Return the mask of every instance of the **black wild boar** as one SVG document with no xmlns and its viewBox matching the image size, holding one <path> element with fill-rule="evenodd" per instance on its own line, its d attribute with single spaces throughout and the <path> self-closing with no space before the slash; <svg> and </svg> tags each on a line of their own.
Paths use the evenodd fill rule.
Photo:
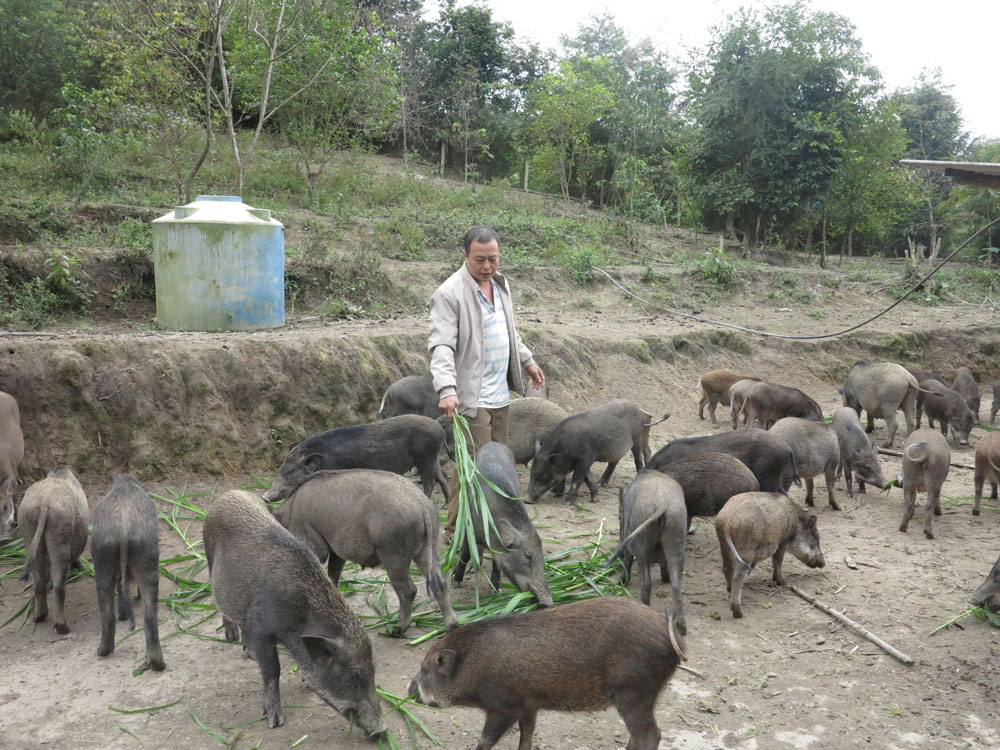
<svg viewBox="0 0 1000 750">
<path fill-rule="evenodd" d="M 984 607 L 995 613 L 1000 613 L 1000 556 L 994 565 L 984 581 L 973 594 L 969 601 L 975 606 Z"/>
<path fill-rule="evenodd" d="M 920 427 L 922 415 L 926 410 L 929 426 L 933 428 L 935 420 L 939 422 L 942 435 L 947 437 L 949 426 L 955 443 L 960 446 L 968 445 L 969 435 L 975 423 L 975 416 L 960 394 L 935 380 L 925 380 L 920 383 L 921 391 L 917 394 L 916 411 L 916 428 Z"/>
<path fill-rule="evenodd" d="M 19 515 L 19 529 L 26 545 L 25 568 L 20 580 L 33 576 L 35 592 L 34 622 L 42 622 L 48 615 L 47 584 L 51 578 L 54 595 L 54 628 L 58 634 L 69 633 L 64 610 L 66 578 L 71 567 L 80 568 L 79 558 L 87 543 L 89 510 L 85 494 L 77 478 L 67 466 L 61 465 L 50 471 L 46 478 L 31 485 L 25 492 Z"/>
<path fill-rule="evenodd" d="M 950 452 L 946 439 L 933 429 L 921 428 L 910 434 L 904 444 L 901 481 L 904 499 L 904 509 L 899 531 L 906 533 L 909 521 L 913 517 L 917 491 L 926 491 L 927 497 L 924 524 L 924 534 L 929 539 L 933 539 L 932 519 L 934 515 L 941 515 L 940 494 L 949 470 Z"/>
<path fill-rule="evenodd" d="M 883 447 L 891 447 L 897 428 L 896 411 L 902 409 L 908 434 L 913 431 L 915 406 L 919 385 L 915 377 L 898 364 L 857 362 L 853 366 L 846 379 L 842 392 L 844 406 L 853 408 L 860 418 L 862 408 L 867 412 L 867 433 L 874 432 L 874 418 L 879 417 L 886 421 L 888 432 L 887 439 Z"/>
<path fill-rule="evenodd" d="M 516 721 L 520 731 L 519 750 L 531 750 L 538 710 L 594 711 L 614 704 L 629 733 L 628 750 L 657 750 L 661 736 L 653 712 L 659 694 L 683 657 L 683 639 L 656 610 L 621 596 L 579 601 L 548 609 L 487 619 L 466 625 L 448 634 L 429 649 L 408 691 L 429 706 L 469 706 L 485 710 L 486 719 L 477 750 L 490 750 Z"/>
<path fill-rule="evenodd" d="M 960 394 L 973 414 L 977 423 L 979 422 L 980 397 L 978 384 L 969 367 L 960 367 L 956 372 L 955 378 L 951 388 Z"/>
<path fill-rule="evenodd" d="M 832 426 L 837 436 L 840 453 L 840 464 L 845 476 L 848 497 L 853 498 L 852 472 L 857 474 L 858 478 L 859 491 L 864 494 L 866 482 L 880 488 L 884 487 L 885 481 L 875 450 L 861 426 L 857 413 L 851 407 L 841 407 L 833 415 Z"/>
<path fill-rule="evenodd" d="M 987 433 L 976 448 L 975 458 L 974 481 L 974 504 L 972 512 L 973 516 L 979 516 L 984 486 L 987 481 L 991 483 L 991 492 L 990 499 L 998 500 L 998 483 L 1000 483 L 1000 433 Z"/>
<path fill-rule="evenodd" d="M 741 380 L 749 380 L 756 381 L 760 378 L 744 375 L 739 375 L 728 370 L 721 369 L 710 371 L 701 377 L 695 387 L 695 396 L 700 392 L 699 409 L 699 418 L 704 420 L 704 406 L 708 405 L 709 415 L 713 424 L 718 424 L 715 413 L 717 407 L 720 403 L 725 406 L 730 406 L 730 387 Z"/>
<path fill-rule="evenodd" d="M 216 499 L 209 510 L 202 531 L 214 598 L 221 612 L 227 640 L 236 641 L 242 635 L 245 646 L 256 659 L 263 679 L 263 710 L 271 728 L 284 724 L 279 691 L 280 667 L 276 645 L 284 646 L 301 667 L 300 674 L 324 701 L 362 728 L 371 740 L 385 732 L 376 695 L 371 643 L 359 619 L 354 615 L 309 548 L 276 521 L 261 500 L 247 492 L 233 490 Z"/>
<path fill-rule="evenodd" d="M 24 453 L 24 442 L 20 424 L 19 408 L 16 399 L 8 393 L 0 391 L 0 539 L 9 538 L 10 527 L 15 515 L 15 497 L 21 481 L 18 475 L 18 469 Z"/>
<path fill-rule="evenodd" d="M 433 387 L 433 381 L 429 376 L 405 376 L 390 384 L 381 400 L 380 407 L 375 416 L 376 421 L 406 414 L 414 414 L 424 416 L 436 420 L 441 414 L 438 404 L 440 399 Z"/>
<path fill-rule="evenodd" d="M 520 485 L 512 451 L 501 443 L 490 442 L 478 450 L 476 458 L 477 469 L 483 475 L 478 480 L 484 494 L 494 525 L 487 536 L 478 503 L 469 502 L 479 551 L 485 546 L 489 548 L 493 557 L 493 564 L 490 579 L 494 588 L 500 590 L 502 572 L 521 592 L 531 592 L 542 607 L 553 606 L 553 598 L 545 576 L 542 542 L 520 499 Z M 467 544 L 455 568 L 455 582 L 461 584 L 471 554 Z M 496 491 L 490 483 L 501 491 Z"/>
<path fill-rule="evenodd" d="M 717 452 L 707 452 L 686 457 L 662 467 L 659 471 L 676 480 L 682 487 L 689 521 L 692 516 L 715 516 L 730 498 L 735 495 L 759 490 L 759 482 L 750 469 L 739 459 L 729 454 Z"/>
<path fill-rule="evenodd" d="M 108 492 L 94 508 L 91 548 L 101 620 L 101 637 L 97 655 L 106 657 L 115 649 L 115 589 L 118 594 L 118 619 L 129 621 L 131 630 L 135 627 L 130 581 L 136 581 L 144 609 L 143 621 L 147 658 L 151 669 L 158 671 L 165 669 L 158 633 L 158 574 L 159 553 L 156 506 L 134 475 L 123 473 L 115 477 Z"/>
<path fill-rule="evenodd" d="M 337 428 L 309 438 L 295 446 L 284 460 L 273 483 L 263 496 L 265 501 L 271 502 L 287 498 L 315 471 L 361 468 L 380 470 L 403 474 L 416 466 L 420 475 L 424 493 L 430 498 L 436 480 L 447 498 L 448 494 L 447 481 L 440 465 L 439 454 L 445 441 L 445 431 L 441 424 L 431 418 L 417 415 L 402 415 L 373 423 Z"/>
<path fill-rule="evenodd" d="M 654 454 L 647 464 L 647 468 L 664 471 L 666 466 L 689 456 L 710 452 L 728 453 L 743 462 L 755 476 L 762 491 L 769 492 L 787 492 L 791 484 L 802 485 L 797 475 L 791 449 L 784 441 L 760 428 L 748 428 L 734 432 L 727 432 L 695 437 L 679 438 L 672 440 Z"/>
<path fill-rule="evenodd" d="M 774 582 L 780 586 L 784 585 L 782 562 L 786 549 L 811 568 L 824 568 L 825 561 L 821 551 L 815 516 L 811 516 L 783 494 L 763 492 L 751 492 L 733 497 L 717 515 L 715 525 L 719 542 L 727 588 L 731 592 L 730 603 L 734 618 L 742 618 L 741 600 L 742 586 L 747 576 L 760 561 L 770 556 L 772 560 Z"/>
<path fill-rule="evenodd" d="M 651 422 L 651 415 L 626 400 L 615 400 L 603 406 L 571 416 L 561 422 L 538 448 L 531 468 L 528 498 L 530 502 L 535 502 L 549 489 L 562 483 L 568 473 L 572 472 L 571 486 L 566 498 L 566 504 L 574 504 L 580 483 L 586 482 L 593 502 L 597 501 L 597 489 L 590 476 L 589 470 L 594 461 L 609 462 L 598 484 L 602 486 L 607 484 L 619 460 L 631 448 L 637 472 L 641 470 L 650 455 L 648 440 L 650 427 L 669 418 L 669 412 L 656 422 Z"/>
<path fill-rule="evenodd" d="M 822 410 L 818 403 L 799 389 L 766 382 L 759 382 L 747 390 L 744 399 L 743 408 L 746 415 L 746 423 L 752 427 L 756 421 L 766 430 L 779 420 L 787 417 L 796 417 L 819 422 L 823 422 Z"/>
<path fill-rule="evenodd" d="M 833 429 L 824 423 L 795 417 L 787 417 L 776 421 L 769 431 L 791 447 L 797 475 L 806 482 L 806 505 L 814 506 L 814 478 L 821 475 L 825 476 L 829 505 L 835 510 L 841 510 L 835 496 L 834 486 L 836 471 L 840 461 L 840 450 L 837 436 Z"/>
<path fill-rule="evenodd" d="M 619 505 L 620 545 L 608 563 L 621 557 L 624 569 L 621 578 L 623 585 L 629 585 L 633 560 L 637 560 L 641 583 L 640 597 L 643 604 L 650 605 L 652 586 L 650 567 L 655 562 L 659 564 L 661 581 L 671 583 L 671 599 L 667 606 L 667 619 L 682 635 L 687 633 L 683 607 L 682 588 L 685 536 L 689 525 L 682 488 L 676 481 L 657 471 L 643 471 L 638 474 L 621 497 Z"/>
<path fill-rule="evenodd" d="M 440 572 L 439 547 L 439 521 L 435 507 L 409 480 L 393 473 L 361 469 L 340 471 L 323 471 L 313 474 L 275 512 L 275 516 L 282 525 L 305 542 L 321 561 L 327 560 L 330 578 L 337 586 L 346 560 L 356 562 L 365 567 L 383 566 L 400 601 L 399 624 L 393 631 L 399 635 L 408 629 L 417 588 L 408 574 L 413 561 L 425 576 L 428 592 L 438 603 L 448 628 L 457 627 L 458 622 L 450 604 L 446 586 Z"/>
<path fill-rule="evenodd" d="M 527 465 L 535 456 L 536 447 L 545 441 L 554 428 L 568 416 L 566 411 L 553 402 L 539 398 L 512 399 L 509 410 L 509 425 L 508 444 L 512 451 L 516 463 Z"/>
</svg>

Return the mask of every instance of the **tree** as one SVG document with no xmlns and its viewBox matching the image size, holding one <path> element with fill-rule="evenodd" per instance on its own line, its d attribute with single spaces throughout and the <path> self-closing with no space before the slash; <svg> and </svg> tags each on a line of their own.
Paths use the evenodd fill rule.
<svg viewBox="0 0 1000 750">
<path fill-rule="evenodd" d="M 530 119 L 526 128 L 529 143 L 551 161 L 551 169 L 558 178 L 563 197 L 568 201 L 575 168 L 593 152 L 588 134 L 589 127 L 614 106 L 613 96 L 592 74 L 603 66 L 596 62 L 587 75 L 580 75 L 569 61 L 561 61 L 557 71 L 545 75 L 529 87 L 526 110 Z"/>
<path fill-rule="evenodd" d="M 786 236 L 808 209 L 826 195 L 844 153 L 844 124 L 853 119 L 877 90 L 877 72 L 869 65 L 848 19 L 832 13 L 811 12 L 803 2 L 768 8 L 763 15 L 742 9 L 714 31 L 715 39 L 694 61 L 689 74 L 688 110 L 696 125 L 685 162 L 706 217 L 725 226 L 729 236 L 740 235 L 747 248 L 754 248 L 769 230 Z"/>
</svg>

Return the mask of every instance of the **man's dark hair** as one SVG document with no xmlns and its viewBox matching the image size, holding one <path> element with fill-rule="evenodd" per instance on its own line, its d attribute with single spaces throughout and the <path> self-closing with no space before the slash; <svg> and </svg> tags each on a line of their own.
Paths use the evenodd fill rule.
<svg viewBox="0 0 1000 750">
<path fill-rule="evenodd" d="M 464 251 L 467 255 L 473 242 L 483 244 L 487 244 L 495 240 L 499 244 L 499 237 L 495 230 L 486 226 L 474 226 L 466 232 L 464 239 Z"/>
</svg>

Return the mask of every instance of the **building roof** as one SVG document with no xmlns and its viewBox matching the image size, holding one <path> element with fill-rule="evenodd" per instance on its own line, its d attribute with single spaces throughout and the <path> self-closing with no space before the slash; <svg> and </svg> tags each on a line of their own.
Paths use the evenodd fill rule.
<svg viewBox="0 0 1000 750">
<path fill-rule="evenodd" d="M 903 160 L 899 162 L 905 166 L 936 171 L 943 171 L 945 175 L 951 177 L 956 183 L 988 188 L 1000 189 L 1000 163 L 981 163 L 948 161 Z"/>
</svg>

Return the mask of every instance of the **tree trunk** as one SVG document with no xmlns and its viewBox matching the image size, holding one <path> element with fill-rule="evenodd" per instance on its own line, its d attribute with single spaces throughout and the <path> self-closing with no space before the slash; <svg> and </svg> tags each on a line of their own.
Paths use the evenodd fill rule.
<svg viewBox="0 0 1000 750">
<path fill-rule="evenodd" d="M 523 190 L 528 191 L 529 179 L 530 159 L 525 156 L 524 161 Z"/>
<path fill-rule="evenodd" d="M 440 145 L 440 172 L 442 176 L 444 176 L 446 164 L 446 143 L 444 139 L 442 139 Z"/>
</svg>

